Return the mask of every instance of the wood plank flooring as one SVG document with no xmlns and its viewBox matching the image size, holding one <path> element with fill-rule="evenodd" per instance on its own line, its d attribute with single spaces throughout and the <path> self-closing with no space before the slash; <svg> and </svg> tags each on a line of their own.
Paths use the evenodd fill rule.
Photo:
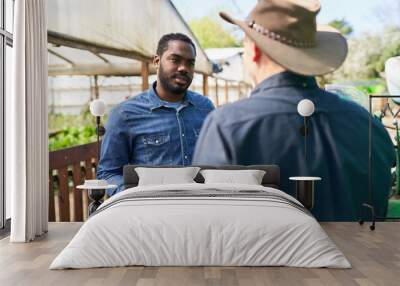
<svg viewBox="0 0 400 286">
<path fill-rule="evenodd" d="M 48 234 L 28 244 L 10 244 L 8 237 L 0 241 L 0 286 L 37 285 L 67 286 L 84 285 L 97 285 L 176 286 L 185 285 L 212 286 L 216 285 L 237 286 L 291 285 L 355 285 L 368 286 L 372 285 L 383 286 L 400 285 L 400 224 L 396 222 L 377 223 L 377 229 L 373 232 L 369 230 L 368 225 L 360 226 L 356 223 L 323 223 L 322 225 L 332 239 L 344 253 L 352 264 L 353 268 L 348 270 L 334 269 L 314 269 L 279 267 L 131 267 L 76 270 L 48 270 L 49 265 L 58 253 L 63 249 L 80 227 L 82 223 L 50 223 Z"/>
</svg>

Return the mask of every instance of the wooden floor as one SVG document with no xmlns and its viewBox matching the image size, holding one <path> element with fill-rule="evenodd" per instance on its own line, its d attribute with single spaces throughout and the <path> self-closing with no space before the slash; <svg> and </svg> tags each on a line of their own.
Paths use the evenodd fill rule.
<svg viewBox="0 0 400 286">
<path fill-rule="evenodd" d="M 328 269 L 311 269 L 280 267 L 132 267 L 77 270 L 48 270 L 49 264 L 73 236 L 80 227 L 82 223 L 51 223 L 47 235 L 28 244 L 10 244 L 7 237 L 0 241 L 0 286 L 35 285 L 69 286 L 82 285 L 135 285 L 139 286 L 165 285 L 169 286 L 188 285 L 225 285 L 229 286 L 240 285 L 258 286 L 265 285 L 381 285 L 385 286 L 400 285 L 400 224 L 396 222 L 377 223 L 377 229 L 373 232 L 369 230 L 368 225 L 360 226 L 356 223 L 324 223 L 323 227 L 344 253 L 352 264 L 353 268 L 348 270 Z"/>
</svg>

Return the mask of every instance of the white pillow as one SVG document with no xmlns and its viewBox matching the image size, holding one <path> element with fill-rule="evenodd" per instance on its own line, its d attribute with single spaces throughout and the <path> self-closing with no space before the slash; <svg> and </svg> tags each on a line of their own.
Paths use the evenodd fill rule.
<svg viewBox="0 0 400 286">
<path fill-rule="evenodd" d="M 139 179 L 138 186 L 159 185 L 170 184 L 174 184 L 195 183 L 194 179 L 201 168 L 197 167 L 189 167 L 167 168 L 154 168 L 138 167 L 134 169 L 138 175 Z"/>
<path fill-rule="evenodd" d="M 261 170 L 219 170 L 208 169 L 202 170 L 200 172 L 204 178 L 206 184 L 211 183 L 231 183 L 242 184 L 257 185 L 261 185 L 264 176 L 266 172 Z"/>
</svg>

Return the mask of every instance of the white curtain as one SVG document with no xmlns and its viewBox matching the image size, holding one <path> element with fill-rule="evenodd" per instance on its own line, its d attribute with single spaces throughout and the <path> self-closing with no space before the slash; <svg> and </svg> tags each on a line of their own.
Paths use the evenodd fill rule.
<svg viewBox="0 0 400 286">
<path fill-rule="evenodd" d="M 11 233 L 10 242 L 28 242 L 48 231 L 48 171 L 47 86 L 47 13 L 46 0 L 16 0 L 15 5 L 13 58 L 14 64 L 11 96 L 6 99 L 7 108 L 6 113 L 6 162 L 7 166 L 6 181 L 6 187 L 11 189 Z"/>
</svg>

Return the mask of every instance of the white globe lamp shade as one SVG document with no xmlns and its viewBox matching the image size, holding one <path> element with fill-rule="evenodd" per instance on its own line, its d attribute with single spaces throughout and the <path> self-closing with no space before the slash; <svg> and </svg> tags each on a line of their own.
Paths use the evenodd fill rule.
<svg viewBox="0 0 400 286">
<path fill-rule="evenodd" d="M 394 95 L 400 95 L 400 56 L 396 56 L 398 57 L 393 57 L 388 59 L 385 64 L 385 75 L 387 83 L 389 94 Z M 398 98 L 394 98 L 393 100 L 397 103 L 399 103 L 400 99 Z"/>
<path fill-rule="evenodd" d="M 100 99 L 94 99 L 90 104 L 90 111 L 93 116 L 102 116 L 104 115 L 106 110 L 106 106 L 104 101 Z"/>
<path fill-rule="evenodd" d="M 297 106 L 297 110 L 300 115 L 304 117 L 308 117 L 312 115 L 314 113 L 315 109 L 315 107 L 312 101 L 307 99 L 304 99 L 300 101 Z"/>
</svg>

